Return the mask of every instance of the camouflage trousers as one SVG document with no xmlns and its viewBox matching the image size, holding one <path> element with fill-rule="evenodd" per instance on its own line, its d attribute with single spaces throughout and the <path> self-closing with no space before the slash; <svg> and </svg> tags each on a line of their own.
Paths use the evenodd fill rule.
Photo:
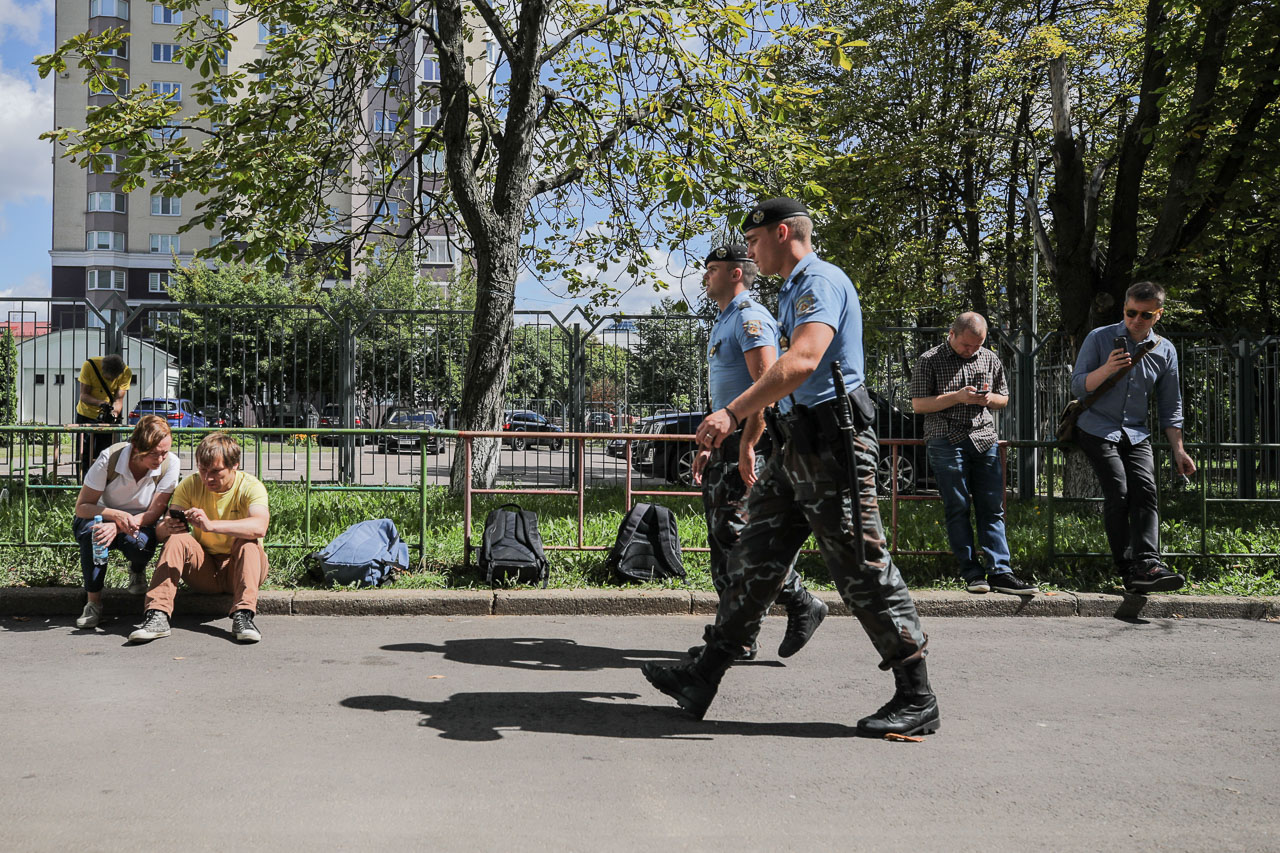
<svg viewBox="0 0 1280 853">
<path fill-rule="evenodd" d="M 746 500 L 746 487 L 739 471 L 740 431 L 728 437 L 719 448 L 714 449 L 702 473 L 702 497 L 708 532 L 708 543 L 710 551 L 710 571 L 715 591 L 722 596 L 731 585 L 729 556 L 747 523 Z M 776 601 L 786 607 L 808 603 L 800 578 L 794 570 L 792 562 Z M 769 457 L 770 446 L 767 440 L 757 446 L 756 473 L 760 474 Z"/>
<path fill-rule="evenodd" d="M 760 629 L 761 620 L 777 596 L 801 547 L 812 532 L 843 601 L 850 607 L 881 656 L 880 669 L 905 665 L 923 659 L 927 642 L 913 600 L 887 548 L 876 497 L 874 474 L 878 459 L 878 443 L 872 426 L 857 431 L 854 450 L 858 460 L 861 530 L 854 523 L 852 490 L 843 450 L 828 441 L 791 439 L 770 459 L 748 496 L 746 524 L 729 558 L 728 587 L 721 595 L 716 623 L 706 629 L 708 641 L 728 653 L 750 643 Z M 864 559 L 857 554 L 860 537 Z"/>
</svg>

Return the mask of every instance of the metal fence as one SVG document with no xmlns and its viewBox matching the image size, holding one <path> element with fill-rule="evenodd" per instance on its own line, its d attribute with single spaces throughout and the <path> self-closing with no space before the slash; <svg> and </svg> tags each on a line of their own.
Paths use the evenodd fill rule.
<svg viewBox="0 0 1280 853">
<path fill-rule="evenodd" d="M 99 307 L 88 301 L 34 299 L 5 302 L 3 325 L 12 335 L 13 347 L 0 335 L 0 375 L 16 379 L 17 411 L 11 422 L 60 425 L 73 422 L 80 367 L 87 356 L 120 351 L 135 374 L 125 405 L 133 412 L 144 397 L 183 401 L 174 425 L 222 424 L 231 427 L 382 429 L 399 410 L 429 414 L 430 424 L 456 428 L 472 321 L 470 312 L 378 310 L 345 313 L 315 305 L 191 305 L 164 303 L 126 308 L 121 300 Z M 642 428 L 646 417 L 673 411 L 702 411 L 707 405 L 707 341 L 711 318 L 691 315 L 622 315 L 594 319 L 575 308 L 564 316 L 542 311 L 517 311 L 506 406 L 509 412 L 532 412 L 558 429 L 574 432 L 627 432 Z M 1209 445 L 1238 445 L 1203 450 L 1207 481 L 1246 498 L 1280 495 L 1280 453 L 1251 446 L 1280 442 L 1280 338 L 1207 332 L 1168 334 L 1180 354 L 1187 440 Z M 999 436 L 1016 443 L 1050 438 L 1057 417 L 1069 397 L 1070 359 L 1064 336 L 993 328 L 989 340 L 1007 370 L 1012 404 L 996 415 Z M 924 420 L 910 412 L 910 377 L 921 352 L 945 340 L 945 328 L 868 327 L 865 347 L 868 385 L 880 395 L 882 438 L 920 439 Z M 418 453 L 398 454 L 383 433 L 330 437 L 332 449 L 312 460 L 315 475 L 337 482 L 374 485 L 423 475 Z M 508 469 L 543 486 L 568 486 L 579 475 L 576 459 L 561 442 L 523 447 Z M 1009 450 L 1009 482 L 1021 498 L 1046 493 L 1044 449 L 1017 445 Z M 904 494 L 929 488 L 931 480 L 923 452 L 902 452 L 893 471 L 887 454 L 880 471 L 885 492 L 893 480 Z M 586 456 L 605 462 L 584 467 L 586 485 L 619 480 L 621 460 L 597 441 Z M 264 453 L 264 474 L 279 479 L 301 476 L 295 453 Z M 432 469 L 448 464 L 442 453 L 427 462 Z M 550 464 L 561 453 L 566 465 Z"/>
</svg>

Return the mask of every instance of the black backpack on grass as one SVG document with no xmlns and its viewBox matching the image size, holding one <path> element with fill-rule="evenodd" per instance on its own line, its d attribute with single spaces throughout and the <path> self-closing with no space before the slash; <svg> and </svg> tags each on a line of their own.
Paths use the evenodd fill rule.
<svg viewBox="0 0 1280 853">
<path fill-rule="evenodd" d="M 638 502 L 624 518 L 619 528 L 615 543 L 605 562 L 624 582 L 645 582 L 670 578 L 686 579 L 686 573 L 682 564 L 680 542 L 675 517 L 669 509 L 663 506 Z"/>
<path fill-rule="evenodd" d="M 522 510 L 517 504 L 506 504 L 488 513 L 486 518 L 482 540 L 478 554 L 478 563 L 490 586 L 508 578 L 521 583 L 540 583 L 545 588 L 548 582 L 549 568 L 538 526 L 536 513 Z"/>
</svg>

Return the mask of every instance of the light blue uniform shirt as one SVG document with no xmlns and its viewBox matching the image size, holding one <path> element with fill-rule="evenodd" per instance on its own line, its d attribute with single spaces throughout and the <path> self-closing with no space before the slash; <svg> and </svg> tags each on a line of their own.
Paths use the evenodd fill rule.
<svg viewBox="0 0 1280 853">
<path fill-rule="evenodd" d="M 752 300 L 748 294 L 743 293 L 737 296 L 720 314 L 712 327 L 708 347 L 709 383 L 712 411 L 724 408 L 754 383 L 745 360 L 745 352 L 765 346 L 778 347 L 778 324 L 766 309 Z"/>
<path fill-rule="evenodd" d="M 1175 348 L 1167 339 L 1161 338 L 1156 348 L 1149 352 L 1110 390 L 1080 415 L 1077 425 L 1082 431 L 1112 442 L 1120 441 L 1122 429 L 1133 445 L 1151 436 L 1147 421 L 1150 396 L 1155 389 L 1160 428 L 1182 428 L 1183 422 L 1178 360 Z M 1114 337 L 1125 336 L 1128 353 L 1134 356 L 1136 347 L 1122 322 L 1093 329 L 1085 339 L 1073 370 L 1071 388 L 1077 398 L 1086 396 L 1085 381 L 1088 374 L 1106 362 L 1113 348 L 1112 344 Z M 1150 332 L 1144 341 L 1154 338 Z"/>
<path fill-rule="evenodd" d="M 811 406 L 834 399 L 836 395 L 831 369 L 831 362 L 840 360 L 847 391 L 851 392 L 864 383 L 863 329 L 860 304 L 855 287 L 842 270 L 811 252 L 800 260 L 783 286 L 779 299 L 779 323 L 781 334 L 790 341 L 799 325 L 814 322 L 821 322 L 833 328 L 835 333 L 817 368 L 792 395 L 797 404 Z M 779 405 L 784 411 L 790 408 L 790 398 L 785 398 Z"/>
</svg>

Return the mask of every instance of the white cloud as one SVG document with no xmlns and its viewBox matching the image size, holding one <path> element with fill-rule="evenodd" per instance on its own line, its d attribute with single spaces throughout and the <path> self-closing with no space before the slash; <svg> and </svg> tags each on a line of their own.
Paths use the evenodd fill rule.
<svg viewBox="0 0 1280 853">
<path fill-rule="evenodd" d="M 0 205 L 30 197 L 49 200 L 52 189 L 52 144 L 37 138 L 40 133 L 53 128 L 53 84 L 51 79 L 32 84 L 22 77 L 11 73 L 0 67 L 0 140 Z"/>
<path fill-rule="evenodd" d="M 612 264 L 602 273 L 591 263 L 578 268 L 582 274 L 593 276 L 620 289 L 622 294 L 616 303 L 603 309 L 604 313 L 646 314 L 664 298 L 683 300 L 692 307 L 696 304 L 702 293 L 700 268 L 679 264 L 671 254 L 652 248 L 649 252 L 650 268 L 656 273 L 658 280 L 667 284 L 667 289 L 658 289 L 647 283 L 633 284 L 625 263 Z M 580 302 L 562 295 L 568 291 L 565 281 L 557 280 L 544 285 L 532 274 L 526 272 L 517 280 L 517 309 L 550 311 L 558 315 L 567 313 Z"/>
<path fill-rule="evenodd" d="M 48 15 L 52 15 L 54 10 L 54 0 L 37 0 L 31 3 L 21 3 L 16 0 L 0 0 L 0 40 L 4 41 L 15 40 L 31 44 L 39 44 L 44 26 L 44 18 Z"/>
</svg>

